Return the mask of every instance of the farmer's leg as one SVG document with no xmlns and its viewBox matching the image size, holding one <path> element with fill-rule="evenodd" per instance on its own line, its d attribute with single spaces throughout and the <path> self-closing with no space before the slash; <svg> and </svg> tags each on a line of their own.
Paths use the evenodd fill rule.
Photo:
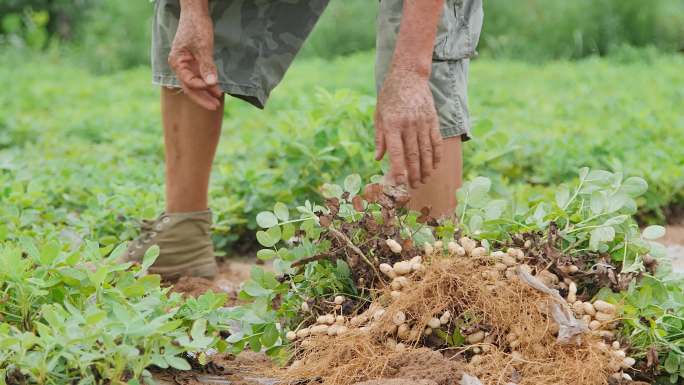
<svg viewBox="0 0 684 385">
<path fill-rule="evenodd" d="M 161 96 L 162 118 L 164 131 L 166 162 L 166 212 L 153 221 L 145 221 L 140 235 L 130 243 L 127 252 L 121 257 L 120 262 L 141 262 L 147 250 L 154 245 L 159 246 L 160 252 L 159 257 L 149 269 L 150 273 L 159 274 L 168 279 L 174 279 L 182 275 L 209 277 L 213 277 L 217 271 L 212 241 L 210 236 L 212 216 L 208 208 L 208 186 L 211 167 L 220 133 L 223 107 L 223 97 L 219 109 L 211 111 L 199 106 L 176 88 L 162 87 Z"/>
<path fill-rule="evenodd" d="M 409 207 L 414 210 L 418 211 L 424 207 L 431 207 L 431 215 L 437 218 L 448 216 L 453 214 L 456 207 L 456 192 L 462 183 L 462 160 L 461 137 L 444 138 L 442 160 L 438 166 L 427 179 L 425 184 L 419 184 L 416 189 L 410 189 L 411 199 L 409 203 Z"/>
<path fill-rule="evenodd" d="M 206 211 L 208 207 L 208 190 L 211 168 L 219 138 L 223 114 L 223 105 L 214 112 L 201 107 L 177 89 L 162 88 L 161 101 L 164 132 L 166 168 L 166 213 L 177 213 Z"/>
</svg>

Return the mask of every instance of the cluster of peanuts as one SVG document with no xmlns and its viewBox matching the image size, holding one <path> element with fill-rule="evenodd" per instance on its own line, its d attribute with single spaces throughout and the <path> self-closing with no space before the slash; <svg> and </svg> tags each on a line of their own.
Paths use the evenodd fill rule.
<svg viewBox="0 0 684 385">
<path fill-rule="evenodd" d="M 615 371 L 613 376 L 617 379 L 624 379 L 631 380 L 630 376 L 622 371 L 633 366 L 635 362 L 634 358 L 627 356 L 626 352 L 615 339 L 614 331 L 617 327 L 617 308 L 613 304 L 600 300 L 583 302 L 577 299 L 577 286 L 575 282 L 568 278 L 560 280 L 558 276 L 547 270 L 536 273 L 536 277 L 549 287 L 553 288 L 564 289 L 568 291 L 567 300 L 573 311 L 589 328 L 593 334 L 602 337 L 605 342 L 599 342 L 600 348 L 605 351 L 613 358 L 611 362 L 611 370 Z M 506 284 L 499 278 L 502 272 L 507 279 L 516 279 L 516 268 L 519 267 L 531 274 L 533 269 L 524 263 L 525 256 L 523 250 L 516 248 L 510 248 L 505 251 L 495 251 L 490 254 L 496 260 L 492 270 L 483 272 L 483 277 L 493 282 L 486 287 L 491 291 Z M 476 364 L 485 358 L 480 354 L 486 352 L 494 342 L 494 336 L 481 330 L 465 334 L 467 343 L 471 345 L 480 344 L 470 349 L 474 354 L 471 359 L 472 363 Z M 477 246 L 477 242 L 464 236 L 457 242 L 448 242 L 447 249 L 450 255 L 479 257 L 487 254 L 487 249 Z M 521 330 L 512 330 L 504 337 L 511 350 L 512 359 L 524 360 L 522 355 L 517 349 L 523 341 L 525 333 Z M 579 267 L 573 264 L 559 266 L 559 270 L 567 275 L 579 272 Z M 431 254 L 434 248 L 443 248 L 442 242 L 436 242 L 434 246 L 426 245 L 425 255 Z M 558 325 L 552 322 L 550 331 L 555 335 L 558 331 Z M 532 349 L 543 351 L 544 347 L 539 344 L 533 344 Z M 532 246 L 527 242 L 526 247 Z"/>
<path fill-rule="evenodd" d="M 398 310 L 392 317 L 392 325 L 389 330 L 385 330 L 390 336 L 386 341 L 386 345 L 391 349 L 402 352 L 406 347 L 405 342 L 414 341 L 423 336 L 431 335 L 433 330 L 449 323 L 452 315 L 447 311 L 430 319 L 425 327 L 421 328 L 411 320 L 408 320 L 404 312 Z M 396 262 L 393 266 L 386 263 L 380 264 L 379 270 L 391 280 L 390 286 L 391 290 L 390 295 L 393 300 L 400 298 L 402 290 L 409 286 L 413 274 L 420 275 L 425 271 L 422 256 L 418 255 L 408 260 Z M 373 322 L 379 321 L 385 314 L 385 309 L 374 302 L 365 313 L 351 319 L 352 326 L 363 325 L 370 320 L 368 325 L 359 327 L 362 332 L 374 327 Z M 402 250 L 400 245 L 392 239 L 387 239 L 386 244 L 394 253 L 399 254 Z M 430 244 L 426 244 L 426 255 L 432 254 L 434 250 Z"/>
<path fill-rule="evenodd" d="M 287 331 L 286 336 L 287 340 L 291 341 L 302 340 L 310 336 L 323 335 L 333 336 L 346 334 L 349 330 L 347 326 L 348 320 L 346 316 L 333 314 L 325 314 L 317 317 L 315 325 L 308 327 L 302 328 L 296 331 Z M 339 295 L 334 298 L 334 303 L 336 308 L 339 308 L 346 300 L 345 296 Z M 307 302 L 303 302 L 301 306 L 302 311 L 307 312 L 310 310 Z"/>
<path fill-rule="evenodd" d="M 422 336 L 428 336 L 432 334 L 434 330 L 448 324 L 451 319 L 450 311 L 446 311 L 437 317 L 433 317 L 428 321 L 426 326 L 422 329 L 416 324 L 407 319 L 403 312 L 399 311 L 392 316 L 393 325 L 388 332 L 397 338 L 390 337 L 386 341 L 386 345 L 391 349 L 398 351 L 403 351 L 406 347 L 405 343 L 417 340 Z"/>
<path fill-rule="evenodd" d="M 617 326 L 616 319 L 617 310 L 615 306 L 602 300 L 584 302 L 577 299 L 577 284 L 569 278 L 562 279 L 545 269 L 535 276 L 549 287 L 568 290 L 567 301 L 577 317 L 581 318 L 593 334 L 604 338 L 597 344 L 612 357 L 611 366 L 616 379 L 631 379 L 622 370 L 631 367 L 635 364 L 635 359 L 627 356 L 626 352 L 615 339 L 614 331 Z M 375 326 L 385 315 L 386 309 L 375 301 L 365 312 L 350 318 L 341 315 L 329 314 L 318 316 L 315 325 L 286 333 L 289 341 L 301 340 L 306 344 L 306 337 L 313 335 L 343 335 L 353 328 L 365 333 Z M 385 330 L 390 337 L 385 342 L 389 349 L 403 351 L 409 341 L 415 341 L 422 336 L 428 336 L 450 322 L 451 316 L 449 311 L 433 316 L 422 329 L 402 312 L 399 311 L 392 315 L 392 325 L 389 330 Z M 506 281 L 500 279 L 502 275 L 509 279 L 517 279 L 516 268 L 521 268 L 531 274 L 533 269 L 526 264 L 524 252 L 518 248 L 509 248 L 505 251 L 495 251 L 490 254 L 495 260 L 490 270 L 483 272 L 483 278 L 491 282 L 486 288 L 493 290 L 506 285 Z M 390 279 L 391 298 L 396 300 L 401 296 L 402 290 L 409 286 L 411 279 L 422 274 L 425 270 L 422 256 L 416 256 L 408 260 L 396 262 L 392 265 L 384 263 L 379 266 L 380 271 Z M 424 244 L 424 255 L 428 257 L 434 254 L 436 250 L 447 251 L 449 256 L 466 257 L 482 257 L 488 254 L 486 247 L 478 246 L 478 242 L 467 237 L 462 237 L 457 241 L 428 243 Z M 475 329 L 462 331 L 466 343 L 471 346 L 471 363 L 477 364 L 485 359 L 483 354 L 490 350 L 496 342 L 496 336 L 483 330 Z M 525 342 L 525 330 L 512 330 L 504 337 L 511 350 L 511 357 L 515 360 L 524 361 L 523 355 L 516 349 Z M 401 245 L 392 239 L 387 239 L 386 244 L 394 253 L 399 254 L 403 251 Z M 577 273 L 580 269 L 575 265 L 563 265 L 558 268 L 567 275 Z M 346 300 L 343 296 L 336 296 L 334 300 L 337 308 Z M 552 334 L 558 333 L 558 325 L 552 322 Z M 542 351 L 546 348 L 538 343 L 531 346 Z M 302 305 L 302 310 L 308 311 L 308 306 L 305 301 Z"/>
<path fill-rule="evenodd" d="M 584 323 L 588 326 L 592 333 L 605 339 L 608 343 L 601 341 L 597 342 L 597 347 L 609 354 L 611 358 L 610 365 L 611 370 L 615 371 L 614 377 L 617 379 L 621 378 L 631 380 L 627 374 L 619 372 L 622 370 L 629 368 L 635 365 L 636 361 L 633 357 L 628 357 L 625 349 L 621 348 L 620 343 L 616 341 L 614 331 L 617 327 L 617 310 L 616 306 L 602 300 L 597 300 L 593 302 L 588 301 L 584 302 L 576 298 L 576 294 L 577 288 L 574 282 L 569 282 L 567 301 L 571 306 L 575 315 L 581 318 Z"/>
<path fill-rule="evenodd" d="M 392 280 L 390 286 L 392 290 L 390 294 L 393 299 L 398 299 L 401 295 L 401 291 L 409 285 L 410 281 L 409 275 L 413 273 L 422 273 L 425 269 L 422 263 L 422 256 L 418 255 L 409 260 L 396 262 L 393 266 L 386 263 L 379 264 L 379 268 L 382 273 Z M 396 242 L 392 240 L 387 240 L 390 241 Z"/>
</svg>

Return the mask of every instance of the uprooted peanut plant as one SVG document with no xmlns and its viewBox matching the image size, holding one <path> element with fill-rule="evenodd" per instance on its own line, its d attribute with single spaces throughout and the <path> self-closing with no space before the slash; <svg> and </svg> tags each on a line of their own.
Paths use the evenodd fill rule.
<svg viewBox="0 0 684 385">
<path fill-rule="evenodd" d="M 437 350 L 459 372 L 475 376 L 484 384 L 630 383 L 633 379 L 675 383 L 683 372 L 681 359 L 682 299 L 677 280 L 669 275 L 661 247 L 651 240 L 662 235 L 662 227 L 652 226 L 641 231 L 631 218 L 636 208 L 635 199 L 647 189 L 644 180 L 601 171 L 581 170 L 578 183 L 571 187 L 562 186 L 552 202 L 541 200 L 522 207 L 509 200 L 491 198 L 489 181 L 479 177 L 461 188 L 456 221 L 433 219 L 427 207 L 418 213 L 405 210 L 408 198 L 403 190 L 374 183 L 364 187 L 362 194 L 360 177 L 350 175 L 342 186 L 324 185 L 325 206 L 308 203 L 297 209 L 301 215 L 291 219 L 289 209 L 280 204 L 256 217 L 262 229 L 256 236 L 265 248 L 257 256 L 274 260 L 275 275 L 256 268 L 240 294 L 249 303 L 231 310 L 237 324 L 228 340 L 234 350 L 266 348 L 268 353 L 290 363 L 283 377 L 297 381 L 317 379 L 333 384 L 348 384 L 369 379 L 395 376 L 391 362 L 418 348 Z"/>
</svg>

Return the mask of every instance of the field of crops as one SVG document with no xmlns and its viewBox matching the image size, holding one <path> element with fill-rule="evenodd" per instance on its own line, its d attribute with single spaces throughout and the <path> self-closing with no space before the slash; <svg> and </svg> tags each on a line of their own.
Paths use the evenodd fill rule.
<svg viewBox="0 0 684 385">
<path fill-rule="evenodd" d="M 369 294 L 387 289 L 358 261 L 350 263 L 347 240 L 360 245 L 359 253 L 373 256 L 372 267 L 382 269 L 424 253 L 426 272 L 405 273 L 422 291 L 436 272 L 460 280 L 441 257 L 467 254 L 474 258 L 515 256 L 517 247 L 528 256 L 509 263 L 493 281 L 513 280 L 502 271 L 520 265 L 537 268 L 550 263 L 560 281 L 553 283 L 571 305 L 609 302 L 604 315 L 600 329 L 620 346 L 630 365 L 596 364 L 604 373 L 624 372 L 642 380 L 676 383 L 684 378 L 684 299 L 680 281 L 670 274 L 662 247 L 651 242 L 662 234 L 661 223 L 679 221 L 684 207 L 684 71 L 684 57 L 625 50 L 621 56 L 542 64 L 483 59 L 473 62 L 470 96 L 475 138 L 464 147 L 466 185 L 460 194 L 459 224 L 435 224 L 402 211 L 393 194 L 392 205 L 383 204 L 384 195 L 361 190 L 384 167 L 373 160 L 373 55 L 369 53 L 331 60 L 300 59 L 274 94 L 266 111 L 257 111 L 236 100 L 229 100 L 211 187 L 217 249 L 225 256 L 255 252 L 261 242 L 260 258 L 269 259 L 286 280 L 256 268 L 238 297 L 249 304 L 227 310 L 225 294 L 209 294 L 189 300 L 160 288 L 159 277 L 143 274 L 156 255 L 152 252 L 142 266 L 125 269 L 112 263 L 122 243 L 136 236 L 136 219 L 155 217 L 163 207 L 163 154 L 157 89 L 151 86 L 146 67 L 97 77 L 68 60 L 47 54 L 38 56 L 8 55 L 0 58 L 0 81 L 5 86 L 0 96 L 0 364 L 0 383 L 122 383 L 134 384 L 150 375 L 148 367 L 187 369 L 207 363 L 206 351 L 263 350 L 284 360 L 288 337 L 302 363 L 312 354 L 330 354 L 315 343 L 306 347 L 296 331 L 316 328 L 316 316 L 371 316 Z M 400 302 L 383 306 L 408 318 L 402 324 L 426 325 L 447 311 L 455 316 L 430 329 L 442 340 L 407 338 L 405 344 L 459 350 L 474 368 L 473 358 L 486 353 L 468 346 L 480 332 L 506 335 L 514 325 L 472 308 L 482 302 L 475 296 L 465 304 Z M 538 373 L 523 364 L 517 370 L 542 384 L 569 378 L 571 372 Z M 541 335 L 520 353 L 540 360 L 571 356 L 567 353 L 534 351 L 547 336 Z M 336 371 L 362 372 L 370 368 L 331 365 L 327 374 L 339 384 L 360 381 L 362 377 L 335 378 Z M 331 254 L 334 262 L 313 260 L 303 269 L 292 269 L 298 259 Z M 506 343 L 492 340 L 493 354 L 510 355 L 514 338 Z M 398 254 L 380 238 L 406 240 Z M 544 244 L 561 253 L 553 260 L 540 257 Z M 459 266 L 482 275 L 487 262 Z M 400 344 L 382 331 L 382 346 Z M 373 344 L 363 358 L 383 356 Z M 368 217 L 377 219 L 383 230 L 369 227 Z M 83 266 L 83 260 L 96 263 L 94 272 Z M 294 245 L 279 240 L 289 240 L 296 233 L 300 240 Z M 423 252 L 425 242 L 439 251 Z M 570 296 L 570 280 L 578 292 Z M 478 373 L 490 385 L 488 373 Z M 658 271 L 651 257 L 661 261 Z M 576 316 L 591 315 L 583 309 Z"/>
</svg>

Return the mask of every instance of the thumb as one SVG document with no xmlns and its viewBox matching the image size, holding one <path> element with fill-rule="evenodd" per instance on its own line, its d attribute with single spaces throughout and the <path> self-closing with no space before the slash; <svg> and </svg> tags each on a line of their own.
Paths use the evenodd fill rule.
<svg viewBox="0 0 684 385">
<path fill-rule="evenodd" d="M 217 74 L 217 70 L 211 53 L 203 53 L 205 54 L 200 54 L 198 59 L 199 63 L 199 68 L 201 76 L 207 85 L 212 86 L 217 84 L 218 80 Z"/>
</svg>

